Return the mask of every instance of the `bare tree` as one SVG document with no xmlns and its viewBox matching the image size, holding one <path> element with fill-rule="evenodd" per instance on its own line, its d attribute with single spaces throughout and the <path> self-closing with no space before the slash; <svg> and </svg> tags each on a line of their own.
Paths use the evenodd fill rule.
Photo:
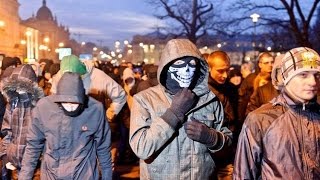
<svg viewBox="0 0 320 180">
<path fill-rule="evenodd" d="M 208 33 L 208 31 L 214 29 L 213 27 L 214 23 L 212 23 L 215 16 L 213 9 L 213 5 L 210 1 L 206 0 L 147 0 L 150 4 L 156 8 L 160 8 L 163 12 L 156 15 L 154 15 L 158 18 L 162 20 L 166 20 L 169 22 L 176 22 L 170 25 L 170 29 L 166 29 L 170 32 L 176 36 L 174 37 L 179 37 L 183 36 L 187 38 L 194 43 L 197 43 L 198 39 L 202 37 Z"/>
<path fill-rule="evenodd" d="M 314 45 L 314 49 L 318 51 L 319 53 L 320 51 L 320 42 L 319 44 L 320 40 L 320 8 L 318 8 L 317 13 L 317 17 L 313 27 L 313 34 L 311 36 L 312 41 Z"/>
<path fill-rule="evenodd" d="M 234 25 L 238 25 L 245 20 L 249 20 L 250 13 L 258 12 L 261 16 L 261 17 L 257 26 L 271 26 L 274 28 L 278 27 L 286 31 L 291 33 L 295 40 L 297 46 L 303 46 L 312 47 L 313 46 L 310 40 L 311 26 L 312 19 L 314 18 L 315 11 L 320 1 L 320 0 L 285 0 L 267 1 L 243 0 L 239 0 L 230 8 L 232 12 L 237 11 L 242 11 L 243 16 L 237 17 L 232 20 L 230 24 L 234 26 Z M 248 26 L 248 21 L 242 30 L 250 28 L 254 26 Z"/>
</svg>

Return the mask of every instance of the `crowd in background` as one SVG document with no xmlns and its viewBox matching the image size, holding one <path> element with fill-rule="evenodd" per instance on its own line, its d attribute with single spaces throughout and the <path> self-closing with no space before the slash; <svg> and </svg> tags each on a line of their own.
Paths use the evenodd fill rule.
<svg viewBox="0 0 320 180">
<path fill-rule="evenodd" d="M 36 76 L 34 76 L 28 72 L 23 75 L 31 81 L 37 83 L 38 87 L 42 89 L 43 93 L 36 92 L 35 88 L 27 93 L 37 93 L 37 97 L 33 99 L 31 104 L 24 104 L 18 108 L 34 108 L 33 101 L 37 101 L 41 98 L 56 93 L 57 84 L 56 81 L 64 72 L 68 72 L 65 68 L 77 68 L 70 72 L 76 72 L 81 75 L 86 93 L 102 103 L 106 114 L 111 131 L 111 155 L 113 168 L 120 164 L 138 163 L 139 159 L 130 145 L 130 118 L 132 109 L 138 109 L 133 106 L 135 100 L 134 96 L 138 93 L 159 84 L 158 74 L 158 66 L 151 64 L 136 65 L 129 62 L 123 63 L 119 66 L 114 66 L 109 62 L 88 60 L 81 62 L 76 58 L 72 57 L 67 61 L 71 64 L 56 63 L 52 60 L 46 59 L 42 59 L 36 62 L 30 64 Z M 223 108 L 225 125 L 233 134 L 231 148 L 215 153 L 215 179 L 232 179 L 236 154 L 237 145 L 243 123 L 249 114 L 279 95 L 283 85 L 280 83 L 281 79 L 279 71 L 283 55 L 275 56 L 268 52 L 262 52 L 258 57 L 256 62 L 247 62 L 240 65 L 234 65 L 230 64 L 231 61 L 227 53 L 222 51 L 216 51 L 209 54 L 205 54 L 201 55 L 208 65 L 208 86 L 211 92 L 216 95 Z M 0 117 L 2 129 L 9 124 L 3 123 L 6 111 L 5 105 L 11 105 L 11 111 L 15 102 L 11 99 L 17 95 L 9 94 L 3 91 L 8 90 L 6 80 L 12 78 L 15 73 L 19 73 L 18 77 L 22 76 L 21 72 L 15 72 L 24 65 L 19 58 L 14 58 L 6 57 L 2 60 L 1 73 L 1 84 L 0 104 L 1 108 Z M 21 168 L 21 164 L 22 158 L 20 153 L 19 157 L 13 157 L 13 169 Z M 2 177 L 7 176 L 5 169 L 9 169 L 6 165 L 7 159 L 2 159 Z M 91 84 L 87 85 L 86 77 L 89 74 L 96 77 L 89 78 Z M 21 116 L 18 113 L 17 117 L 29 119 L 31 115 L 25 114 Z M 2 130 L 1 138 L 5 138 L 8 134 Z M 17 178 L 16 175 L 11 175 L 11 178 Z M 35 86 L 32 83 L 27 86 Z M 318 104 L 320 99 L 318 96 Z M 93 88 L 93 83 L 96 83 Z"/>
</svg>

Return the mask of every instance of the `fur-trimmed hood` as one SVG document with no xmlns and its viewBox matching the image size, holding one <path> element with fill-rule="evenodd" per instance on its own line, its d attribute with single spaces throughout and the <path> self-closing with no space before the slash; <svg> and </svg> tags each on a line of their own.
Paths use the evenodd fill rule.
<svg viewBox="0 0 320 180">
<path fill-rule="evenodd" d="M 23 66 L 15 68 L 12 73 L 10 77 L 3 79 L 0 85 L 1 91 L 4 96 L 7 100 L 8 101 L 16 97 L 19 92 L 24 92 L 30 95 L 32 105 L 34 106 L 39 99 L 43 97 L 44 97 L 44 93 L 41 87 L 38 86 L 37 82 L 33 80 L 33 74 L 35 74 L 30 65 L 23 65 Z M 25 74 L 23 73 L 29 73 L 32 75 Z M 30 72 L 30 67 L 33 72 Z"/>
</svg>

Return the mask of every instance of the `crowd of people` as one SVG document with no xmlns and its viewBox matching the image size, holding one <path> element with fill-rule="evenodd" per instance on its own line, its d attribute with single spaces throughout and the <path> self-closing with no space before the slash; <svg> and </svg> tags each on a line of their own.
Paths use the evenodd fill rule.
<svg viewBox="0 0 320 180">
<path fill-rule="evenodd" d="M 171 39 L 165 46 L 157 65 L 146 64 L 137 66 L 130 63 L 124 63 L 116 68 L 107 62 L 80 59 L 74 55 L 65 56 L 59 63 L 46 59 L 24 65 L 18 58 L 4 58 L 1 66 L 0 100 L 1 142 L 0 151 L 2 179 L 119 179 L 114 168 L 121 164 L 139 163 L 140 171 L 140 179 L 214 179 L 218 180 L 243 179 L 320 179 L 320 173 L 320 134 L 320 58 L 318 52 L 306 47 L 297 47 L 281 55 L 275 56 L 269 52 L 260 52 L 256 64 L 249 62 L 240 65 L 233 65 L 228 53 L 223 51 L 215 51 L 209 54 L 202 54 L 192 42 L 186 39 Z"/>
</svg>

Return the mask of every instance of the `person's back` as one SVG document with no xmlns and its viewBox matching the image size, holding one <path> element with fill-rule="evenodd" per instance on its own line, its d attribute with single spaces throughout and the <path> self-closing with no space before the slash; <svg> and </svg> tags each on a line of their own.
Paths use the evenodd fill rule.
<svg viewBox="0 0 320 180">
<path fill-rule="evenodd" d="M 262 105 L 267 103 L 271 100 L 278 95 L 279 95 L 279 91 L 274 88 L 271 81 L 268 82 L 268 83 L 262 86 L 257 88 L 253 93 L 250 98 L 246 111 L 246 115 L 250 112 L 258 108 Z"/>
</svg>

